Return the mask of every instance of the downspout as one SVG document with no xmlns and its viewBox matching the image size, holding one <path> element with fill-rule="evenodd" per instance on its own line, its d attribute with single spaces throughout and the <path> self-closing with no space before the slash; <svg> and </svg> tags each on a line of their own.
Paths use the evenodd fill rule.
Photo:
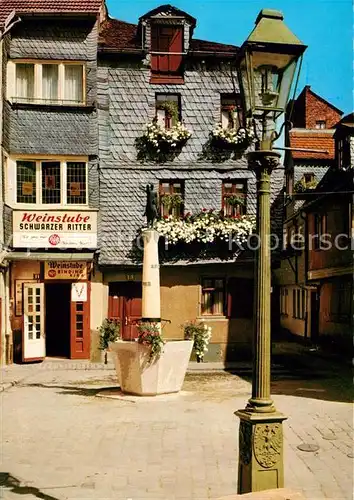
<svg viewBox="0 0 354 500">
<path fill-rule="evenodd" d="M 306 304 L 305 325 L 304 338 L 307 339 L 308 337 L 308 320 L 309 322 L 308 313 L 308 299 L 309 301 L 308 295 L 307 282 L 308 270 L 309 248 L 308 244 L 309 240 L 308 231 L 308 220 L 307 213 L 302 211 L 301 210 L 300 215 L 301 218 L 304 222 L 305 244 L 305 249 L 304 247 L 305 254 L 304 277 L 304 282 L 306 293 Z"/>
</svg>

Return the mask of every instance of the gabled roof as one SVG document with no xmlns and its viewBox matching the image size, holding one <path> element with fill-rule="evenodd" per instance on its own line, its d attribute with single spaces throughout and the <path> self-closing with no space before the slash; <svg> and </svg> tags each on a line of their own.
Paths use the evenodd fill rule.
<svg viewBox="0 0 354 500">
<path fill-rule="evenodd" d="M 353 128 L 354 126 L 354 112 L 348 114 L 341 119 L 336 126 L 337 127 L 346 127 Z"/>
<path fill-rule="evenodd" d="M 101 25 L 99 41 L 100 49 L 103 50 L 132 53 L 137 52 L 142 50 L 142 44 L 140 34 L 139 25 L 129 23 L 119 20 L 110 18 L 105 21 Z M 237 46 L 201 40 L 192 38 L 190 42 L 190 52 L 194 52 L 222 54 L 233 56 L 237 54 L 238 48 Z"/>
<path fill-rule="evenodd" d="M 13 11 L 17 14 L 29 14 L 38 13 L 42 14 L 79 13 L 91 15 L 97 14 L 100 10 L 104 0 L 0 0 L 0 26 L 3 26 L 9 16 Z"/>
<path fill-rule="evenodd" d="M 170 15 L 179 17 L 183 17 L 187 19 L 191 22 L 191 23 L 194 28 L 196 24 L 196 19 L 184 11 L 181 10 L 169 4 L 165 4 L 151 10 L 139 18 L 139 21 L 152 17 L 156 16 L 161 13 L 166 13 L 167 11 Z"/>
<path fill-rule="evenodd" d="M 292 129 L 289 135 L 290 139 L 290 147 L 293 148 L 318 150 L 317 152 L 298 151 L 294 149 L 291 152 L 293 159 L 302 159 L 333 160 L 335 157 L 335 144 L 333 136 L 334 132 L 333 129 L 325 131 L 324 130 L 296 129 Z M 328 153 L 321 152 L 326 150 Z"/>
<path fill-rule="evenodd" d="M 343 111 L 338 108 L 328 101 L 312 90 L 310 85 L 306 85 L 302 91 L 300 95 L 304 92 L 306 93 L 306 92 L 310 93 L 319 100 L 321 101 L 334 110 L 341 115 L 343 115 Z"/>
</svg>

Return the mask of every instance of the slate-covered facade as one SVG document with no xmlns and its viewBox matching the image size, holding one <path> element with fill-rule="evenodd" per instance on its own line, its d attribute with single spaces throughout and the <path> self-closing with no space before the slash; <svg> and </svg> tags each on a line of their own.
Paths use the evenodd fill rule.
<svg viewBox="0 0 354 500">
<path fill-rule="evenodd" d="M 106 11 L 101 0 L 76 0 L 72 2 L 40 0 L 30 3 L 18 0 L 8 0 L 0 4 L 0 15 L 3 32 L 2 51 L 2 151 L 4 191 L 5 195 L 2 206 L 4 238 L 4 246 L 0 261 L 6 270 L 6 303 L 2 334 L 2 361 L 42 359 L 46 356 L 64 356 L 74 358 L 88 358 L 90 354 L 90 294 L 94 252 L 97 247 L 97 216 L 99 205 L 98 176 L 97 97 L 97 48 L 99 24 Z"/>
<path fill-rule="evenodd" d="M 144 214 L 146 201 L 145 186 L 152 183 L 157 192 L 169 185 L 183 191 L 183 214 L 222 209 L 225 184 L 245 186 L 247 214 L 256 214 L 256 188 L 254 175 L 248 170 L 245 153 L 236 157 L 226 150 L 216 157 L 208 150 L 211 131 L 222 118 L 223 99 L 239 99 L 239 90 L 235 62 L 237 47 L 194 39 L 193 32 L 196 20 L 184 12 L 169 6 L 162 6 L 141 17 L 137 25 L 109 19 L 102 25 L 99 46 L 98 101 L 100 175 L 100 246 L 98 262 L 101 274 L 108 317 L 121 320 L 124 338 L 130 338 L 136 334 L 133 324 L 141 312 L 141 266 L 132 257 L 132 246 L 138 231 L 147 223 Z M 215 252 L 212 257 L 204 258 L 189 256 L 161 263 L 161 286 L 162 318 L 171 321 L 163 327 L 166 338 L 183 338 L 182 324 L 195 319 L 206 321 L 213 329 L 210 348 L 205 360 L 230 359 L 240 356 L 250 349 L 252 332 L 253 270 L 252 255 L 242 254 L 225 262 Z M 152 121 L 157 114 L 157 103 L 160 95 L 178 100 L 180 119 L 193 134 L 173 160 L 159 161 L 138 158 L 137 142 L 142 135 L 145 124 Z M 155 57 L 151 38 L 156 25 L 180 29 L 183 35 L 176 61 L 170 62 L 171 73 L 157 75 Z M 272 198 L 276 199 L 283 186 L 283 172 L 280 168 L 273 175 Z M 218 304 L 213 308 L 205 305 L 205 297 L 210 293 L 210 299 Z M 171 74 L 179 64 L 180 72 L 171 79 Z"/>
</svg>

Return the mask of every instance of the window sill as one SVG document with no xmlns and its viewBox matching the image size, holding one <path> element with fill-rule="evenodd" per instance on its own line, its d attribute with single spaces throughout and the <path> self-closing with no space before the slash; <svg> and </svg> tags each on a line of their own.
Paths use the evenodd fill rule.
<svg viewBox="0 0 354 500">
<path fill-rule="evenodd" d="M 184 77 L 179 75 L 172 76 L 168 76 L 160 75 L 162 76 L 155 75 L 151 75 L 150 79 L 150 83 L 153 84 L 184 84 Z"/>
<path fill-rule="evenodd" d="M 7 205 L 14 210 L 35 210 L 39 211 L 39 210 L 48 212 L 53 211 L 59 211 L 63 210 L 68 211 L 79 211 L 77 210 L 86 211 L 98 211 L 98 209 L 91 208 L 88 204 L 82 205 L 56 205 L 52 204 L 48 205 L 17 203 L 12 204 L 8 203 Z"/>
<path fill-rule="evenodd" d="M 75 103 L 64 101 L 56 101 L 42 102 L 39 100 L 28 101 L 24 100 L 17 100 L 14 98 L 12 99 L 8 99 L 7 102 L 14 108 L 24 109 L 31 108 L 45 108 L 64 109 L 68 108 L 71 109 L 75 108 L 84 109 L 94 109 L 97 103 Z"/>
<path fill-rule="evenodd" d="M 220 321 L 218 322 L 230 321 L 228 320 L 230 319 L 223 315 L 200 315 L 202 316 L 198 316 L 197 319 L 199 321 Z"/>
</svg>

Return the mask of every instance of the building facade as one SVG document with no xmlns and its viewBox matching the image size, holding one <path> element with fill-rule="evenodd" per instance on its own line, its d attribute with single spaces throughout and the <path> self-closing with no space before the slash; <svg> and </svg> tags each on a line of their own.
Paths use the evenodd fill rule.
<svg viewBox="0 0 354 500">
<path fill-rule="evenodd" d="M 33 8 L 25 2 L 6 2 L 6 11 L 1 12 L 3 25 L 2 104 L 3 108 L 2 149 L 4 191 L 3 212 L 4 249 L 2 263 L 6 268 L 6 291 L 8 303 L 3 339 L 6 362 L 40 360 L 47 356 L 63 356 L 73 358 L 88 358 L 90 354 L 90 295 L 94 253 L 97 248 L 97 216 L 99 207 L 97 121 L 97 47 L 100 19 L 106 11 L 99 0 L 76 1 L 69 3 L 59 0 L 54 8 L 45 0 L 36 3 Z"/>
<path fill-rule="evenodd" d="M 162 6 L 142 16 L 137 26 L 108 18 L 101 28 L 98 77 L 100 179 L 100 242 L 99 267 L 102 278 L 104 314 L 121 322 L 123 338 L 130 339 L 136 337 L 136 319 L 141 317 L 141 264 L 132 251 L 139 230 L 145 226 L 146 185 L 150 184 L 159 195 L 161 219 L 172 217 L 183 220 L 195 214 L 224 214 L 236 218 L 245 214 L 254 215 L 256 207 L 256 188 L 254 175 L 248 170 L 245 150 L 238 154 L 223 147 L 214 148 L 209 136 L 219 121 L 224 129 L 242 126 L 242 109 L 239 98 L 239 87 L 235 65 L 236 47 L 194 39 L 193 33 L 196 20 L 186 13 L 168 6 Z M 183 339 L 183 323 L 200 319 L 212 327 L 212 340 L 205 360 L 227 360 L 241 357 L 250 350 L 252 334 L 253 278 L 253 257 L 245 252 L 225 258 L 214 243 L 205 244 L 205 252 L 197 245 L 184 245 L 182 253 L 178 243 L 161 250 L 161 288 L 162 318 L 167 320 L 163 333 L 166 338 Z M 153 157 L 140 145 L 145 125 L 155 120 L 164 128 L 170 129 L 175 119 L 183 124 L 192 134 L 176 154 L 164 157 L 159 154 Z M 272 196 L 276 198 L 283 185 L 283 171 L 274 172 Z"/>
</svg>

